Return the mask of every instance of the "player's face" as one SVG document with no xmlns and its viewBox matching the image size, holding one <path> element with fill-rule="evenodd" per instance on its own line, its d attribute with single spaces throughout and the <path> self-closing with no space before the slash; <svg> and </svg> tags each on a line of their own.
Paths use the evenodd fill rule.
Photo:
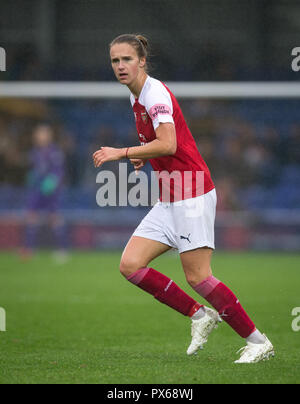
<svg viewBox="0 0 300 404">
<path fill-rule="evenodd" d="M 141 71 L 144 71 L 145 62 L 145 58 L 140 59 L 134 47 L 126 43 L 122 43 L 113 45 L 110 50 L 110 54 L 112 67 L 116 77 L 121 84 L 128 85 L 132 84 L 138 76 Z"/>
<path fill-rule="evenodd" d="M 45 147 L 49 146 L 52 142 L 52 133 L 51 129 L 46 126 L 41 126 L 37 128 L 34 133 L 34 142 L 36 146 L 41 147 Z"/>
</svg>

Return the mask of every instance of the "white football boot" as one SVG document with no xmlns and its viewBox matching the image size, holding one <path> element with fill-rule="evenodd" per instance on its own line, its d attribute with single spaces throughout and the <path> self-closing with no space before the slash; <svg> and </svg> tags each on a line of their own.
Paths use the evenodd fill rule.
<svg viewBox="0 0 300 404">
<path fill-rule="evenodd" d="M 256 363 L 263 360 L 268 360 L 270 357 L 275 355 L 274 348 L 272 344 L 266 336 L 267 335 L 263 334 L 266 339 L 266 341 L 262 344 L 254 344 L 250 342 L 247 342 L 247 345 L 239 350 L 237 353 L 241 352 L 241 355 L 239 359 L 234 362 L 235 363 Z"/>
<path fill-rule="evenodd" d="M 188 355 L 196 354 L 199 349 L 203 349 L 203 345 L 207 342 L 208 337 L 213 330 L 218 327 L 218 323 L 223 321 L 219 315 L 215 310 L 205 307 L 205 315 L 198 320 L 192 320 L 192 327 L 191 331 L 192 339 L 191 343 L 187 350 Z"/>
</svg>

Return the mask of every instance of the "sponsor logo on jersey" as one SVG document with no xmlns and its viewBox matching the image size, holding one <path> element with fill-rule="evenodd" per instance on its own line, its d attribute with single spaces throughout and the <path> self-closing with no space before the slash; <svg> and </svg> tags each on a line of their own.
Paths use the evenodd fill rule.
<svg viewBox="0 0 300 404">
<path fill-rule="evenodd" d="M 144 135 L 139 133 L 139 138 L 142 146 L 143 145 L 147 143 L 147 139 Z"/>
<path fill-rule="evenodd" d="M 171 112 L 171 110 L 169 106 L 165 104 L 156 104 L 150 109 L 149 113 L 152 120 L 153 120 L 158 117 L 157 116 L 162 114 L 167 115 L 172 115 Z"/>
</svg>

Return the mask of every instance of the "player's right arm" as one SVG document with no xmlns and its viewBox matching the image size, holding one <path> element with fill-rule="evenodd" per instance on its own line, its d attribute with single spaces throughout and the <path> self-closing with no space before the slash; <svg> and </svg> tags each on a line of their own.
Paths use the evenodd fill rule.
<svg viewBox="0 0 300 404">
<path fill-rule="evenodd" d="M 173 123 L 161 123 L 155 131 L 156 133 L 156 139 L 141 146 L 135 146 L 128 148 L 123 148 L 121 149 L 109 147 L 100 147 L 102 148 L 93 154 L 94 163 L 95 167 L 100 167 L 104 163 L 110 161 L 115 161 L 120 160 L 126 157 L 130 159 L 147 159 L 166 156 L 175 154 L 177 148 L 175 127 Z"/>
<path fill-rule="evenodd" d="M 175 127 L 173 123 L 161 123 L 155 130 L 156 135 L 156 139 L 152 141 L 141 146 L 134 146 L 129 148 L 128 155 L 130 159 L 146 159 L 166 156 L 175 154 L 177 147 L 177 143 Z"/>
</svg>

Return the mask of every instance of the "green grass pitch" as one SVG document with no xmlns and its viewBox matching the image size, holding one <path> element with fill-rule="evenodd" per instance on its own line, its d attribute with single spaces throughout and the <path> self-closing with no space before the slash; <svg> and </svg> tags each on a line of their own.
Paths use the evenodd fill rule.
<svg viewBox="0 0 300 404">
<path fill-rule="evenodd" d="M 56 265 L 50 253 L 42 252 L 29 261 L 22 262 L 12 253 L 0 253 L 0 306 L 6 310 L 6 332 L 0 332 L 0 384 L 38 384 L 42 383 L 79 384 L 89 383 L 110 384 L 162 384 L 247 383 L 300 383 L 300 332 L 292 331 L 292 309 L 300 306 L 300 256 L 295 254 L 241 253 L 216 252 L 213 259 L 214 275 L 231 287 L 260 330 L 266 333 L 275 346 L 276 356 L 269 361 L 247 365 L 237 365 L 232 362 L 239 357 L 235 353 L 245 342 L 224 323 L 212 334 L 204 350 L 197 355 L 189 357 L 185 353 L 190 341 L 190 321 L 123 279 L 118 270 L 120 252 L 74 253 L 65 265 Z M 152 266 L 168 275 L 193 297 L 198 297 L 185 281 L 177 253 L 170 253 L 153 261 Z"/>
</svg>

